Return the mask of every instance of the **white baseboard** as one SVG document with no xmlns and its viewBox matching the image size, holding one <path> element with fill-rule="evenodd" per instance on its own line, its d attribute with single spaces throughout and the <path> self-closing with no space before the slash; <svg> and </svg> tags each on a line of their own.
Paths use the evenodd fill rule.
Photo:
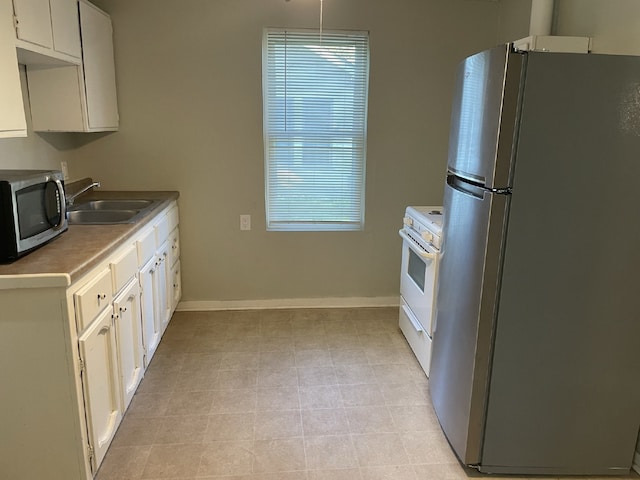
<svg viewBox="0 0 640 480">
<path fill-rule="evenodd" d="M 634 458 L 632 466 L 633 470 L 640 474 L 640 452 L 636 451 L 634 455 Z"/>
<path fill-rule="evenodd" d="M 184 301 L 179 303 L 176 309 L 178 311 L 202 311 L 225 310 L 268 309 L 311 308 L 346 308 L 369 307 L 399 307 L 399 296 L 391 296 L 389 297 L 351 297 L 280 299 L 250 300 L 214 301 Z"/>
</svg>

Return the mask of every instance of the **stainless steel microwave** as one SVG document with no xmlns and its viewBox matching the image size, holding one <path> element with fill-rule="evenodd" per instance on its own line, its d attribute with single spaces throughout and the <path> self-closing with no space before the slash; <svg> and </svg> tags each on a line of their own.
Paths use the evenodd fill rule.
<svg viewBox="0 0 640 480">
<path fill-rule="evenodd" d="M 53 170 L 0 170 L 0 261 L 5 262 L 14 260 L 51 240 L 68 229 L 63 177 L 62 172 Z"/>
</svg>

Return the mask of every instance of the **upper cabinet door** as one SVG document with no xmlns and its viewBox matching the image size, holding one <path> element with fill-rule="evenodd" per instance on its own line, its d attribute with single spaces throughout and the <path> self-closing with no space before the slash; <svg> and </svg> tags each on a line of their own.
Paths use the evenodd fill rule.
<svg viewBox="0 0 640 480">
<path fill-rule="evenodd" d="M 86 97 L 87 116 L 89 131 L 105 129 L 118 129 L 118 115 L 116 99 L 116 90 L 112 24 L 109 16 L 89 3 L 80 0 L 79 5 L 83 55 L 83 63 Z"/>
<path fill-rule="evenodd" d="M 15 36 L 12 19 L 12 6 L 10 0 L 0 0 L 0 119 L 0 138 L 26 136 L 27 131 L 23 100 L 21 88 L 18 64 L 15 46 Z"/>
<path fill-rule="evenodd" d="M 53 34 L 53 44 L 56 51 L 80 58 L 81 56 L 81 48 L 78 9 L 78 4 L 77 0 L 50 0 L 51 22 Z"/>
<path fill-rule="evenodd" d="M 20 39 L 48 48 L 53 48 L 53 38 L 51 22 L 51 16 L 49 0 L 13 0 L 14 11 L 17 21 L 16 36 Z"/>
</svg>

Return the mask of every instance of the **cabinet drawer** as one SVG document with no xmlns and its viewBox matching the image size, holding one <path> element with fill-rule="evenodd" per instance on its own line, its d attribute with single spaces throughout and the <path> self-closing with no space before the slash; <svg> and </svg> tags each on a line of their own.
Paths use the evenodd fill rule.
<svg viewBox="0 0 640 480">
<path fill-rule="evenodd" d="M 138 261 L 136 249 L 132 244 L 125 252 L 110 263 L 113 282 L 113 292 L 116 293 L 122 289 L 135 275 L 138 269 Z"/>
<path fill-rule="evenodd" d="M 428 378 L 430 371 L 432 340 L 427 334 L 423 327 L 413 314 L 405 302 L 401 300 L 399 319 L 399 326 L 423 370 Z"/>
<path fill-rule="evenodd" d="M 97 275 L 86 285 L 74 294 L 74 300 L 78 325 L 77 324 L 78 331 L 84 330 L 99 313 L 105 308 L 110 305 L 112 298 L 112 283 L 110 270 L 106 268 Z"/>
<path fill-rule="evenodd" d="M 169 238 L 169 246 L 170 248 L 169 253 L 169 257 L 170 265 L 174 265 L 177 260 L 179 259 L 180 255 L 180 250 L 179 231 L 176 227 L 172 232 Z"/>
<path fill-rule="evenodd" d="M 177 227 L 179 219 L 178 214 L 178 208 L 174 205 L 161 220 L 157 223 L 155 227 L 156 233 L 156 239 L 157 245 L 162 245 L 169 236 L 170 232 Z"/>
<path fill-rule="evenodd" d="M 167 239 L 171 230 L 169 228 L 169 218 L 167 214 L 155 225 L 156 243 L 158 246 L 162 245 Z"/>
<path fill-rule="evenodd" d="M 178 209 L 177 205 L 174 205 L 170 210 L 167 215 L 168 224 L 169 228 L 169 231 L 172 231 L 178 226 L 179 222 L 179 216 Z"/>
<path fill-rule="evenodd" d="M 151 259 L 155 253 L 156 249 L 156 243 L 155 230 L 151 229 L 144 234 L 136 243 L 138 256 L 138 265 L 141 267 L 147 263 Z"/>
</svg>

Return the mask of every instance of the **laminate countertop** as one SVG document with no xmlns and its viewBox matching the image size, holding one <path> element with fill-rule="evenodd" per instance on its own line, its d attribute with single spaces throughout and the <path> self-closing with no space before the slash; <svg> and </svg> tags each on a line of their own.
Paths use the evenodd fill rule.
<svg viewBox="0 0 640 480">
<path fill-rule="evenodd" d="M 51 241 L 12 263 L 0 265 L 0 288 L 10 288 L 12 283 L 24 283 L 20 280 L 25 280 L 25 286 L 36 287 L 39 282 L 35 281 L 38 277 L 47 279 L 46 284 L 51 284 L 54 277 L 60 277 L 57 283 L 69 285 L 81 277 L 118 248 L 129 238 L 151 221 L 158 213 L 179 197 L 179 192 L 171 191 L 98 191 L 85 193 L 75 204 L 89 200 L 108 199 L 143 199 L 158 200 L 157 204 L 135 223 L 129 224 L 89 225 L 69 225 L 68 230 Z"/>
</svg>

